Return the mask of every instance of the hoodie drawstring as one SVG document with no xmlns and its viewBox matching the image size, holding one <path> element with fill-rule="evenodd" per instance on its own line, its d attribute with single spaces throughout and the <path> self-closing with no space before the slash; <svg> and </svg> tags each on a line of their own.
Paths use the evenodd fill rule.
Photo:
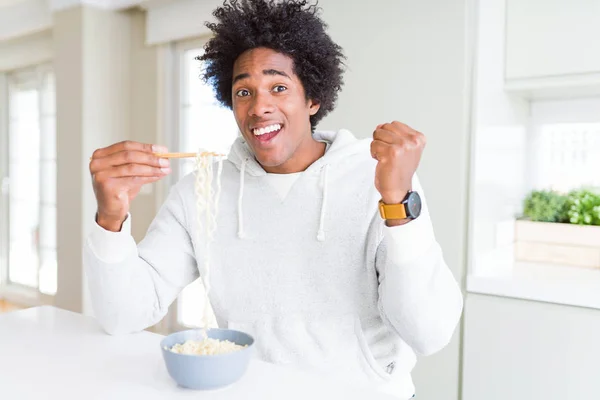
<svg viewBox="0 0 600 400">
<path fill-rule="evenodd" d="M 244 186 L 244 181 L 245 171 L 248 160 L 248 158 L 245 158 L 242 163 L 240 173 L 240 182 L 238 202 L 238 238 L 244 238 L 245 236 L 244 228 L 243 223 L 243 210 L 242 206 Z"/>
<path fill-rule="evenodd" d="M 328 189 L 328 173 L 329 165 L 327 164 L 322 168 L 321 184 L 323 192 L 323 196 L 322 201 L 320 217 L 318 233 L 317 234 L 317 241 L 325 241 L 325 232 L 324 228 L 326 212 L 326 208 Z"/>
</svg>

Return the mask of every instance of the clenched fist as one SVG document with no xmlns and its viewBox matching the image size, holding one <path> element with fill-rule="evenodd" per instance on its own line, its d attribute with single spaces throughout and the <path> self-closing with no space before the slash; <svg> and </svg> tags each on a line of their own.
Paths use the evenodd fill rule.
<svg viewBox="0 0 600 400">
<path fill-rule="evenodd" d="M 165 148 L 160 146 L 129 141 L 124 141 L 95 151 L 89 165 L 94 192 L 97 200 L 97 223 L 105 229 L 116 232 L 120 230 L 129 210 L 131 201 L 135 198 L 144 184 L 157 181 L 170 173 L 170 167 L 168 159 L 159 158 L 152 153 L 168 152 Z"/>
<path fill-rule="evenodd" d="M 375 176 L 375 185 L 382 197 L 383 202 L 387 204 L 397 204 L 402 202 L 407 194 L 412 188 L 412 178 L 419 164 L 426 142 L 425 136 L 421 133 L 398 121 L 378 125 L 373 134 L 373 140 L 371 144 L 371 155 L 378 161 Z"/>
</svg>

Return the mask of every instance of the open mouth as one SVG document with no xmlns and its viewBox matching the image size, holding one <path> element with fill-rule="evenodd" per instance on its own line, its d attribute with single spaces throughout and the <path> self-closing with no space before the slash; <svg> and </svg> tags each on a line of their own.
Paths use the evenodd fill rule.
<svg viewBox="0 0 600 400">
<path fill-rule="evenodd" d="M 273 124 L 268 126 L 260 128 L 256 128 L 252 129 L 252 133 L 257 140 L 261 142 L 267 142 L 274 138 L 278 134 L 280 133 L 284 126 L 280 124 Z"/>
</svg>

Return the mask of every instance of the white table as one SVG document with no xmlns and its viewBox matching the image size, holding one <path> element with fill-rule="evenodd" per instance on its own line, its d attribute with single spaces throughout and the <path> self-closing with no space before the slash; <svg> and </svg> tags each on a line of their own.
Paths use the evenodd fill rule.
<svg viewBox="0 0 600 400">
<path fill-rule="evenodd" d="M 162 336 L 148 332 L 129 335 L 111 336 L 104 333 L 93 318 L 51 307 L 45 306 L 0 315 L 0 398 L 13 400 L 28 399 L 145 399 L 171 399 L 190 398 L 211 400 L 232 399 L 257 400 L 292 400 L 343 399 L 394 400 L 390 396 L 326 380 L 318 376 L 275 365 L 253 360 L 247 373 L 237 384 L 225 389 L 207 392 L 189 390 L 177 386 L 168 374 L 163 362 L 159 344 Z"/>
</svg>

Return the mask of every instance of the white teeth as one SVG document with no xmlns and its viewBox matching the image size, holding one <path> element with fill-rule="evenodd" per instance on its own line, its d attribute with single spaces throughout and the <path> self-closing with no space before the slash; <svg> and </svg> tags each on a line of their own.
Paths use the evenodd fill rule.
<svg viewBox="0 0 600 400">
<path fill-rule="evenodd" d="M 253 134 L 257 136 L 264 135 L 264 134 L 279 130 L 281 129 L 281 125 L 279 124 L 275 124 L 263 128 L 253 129 Z"/>
</svg>

